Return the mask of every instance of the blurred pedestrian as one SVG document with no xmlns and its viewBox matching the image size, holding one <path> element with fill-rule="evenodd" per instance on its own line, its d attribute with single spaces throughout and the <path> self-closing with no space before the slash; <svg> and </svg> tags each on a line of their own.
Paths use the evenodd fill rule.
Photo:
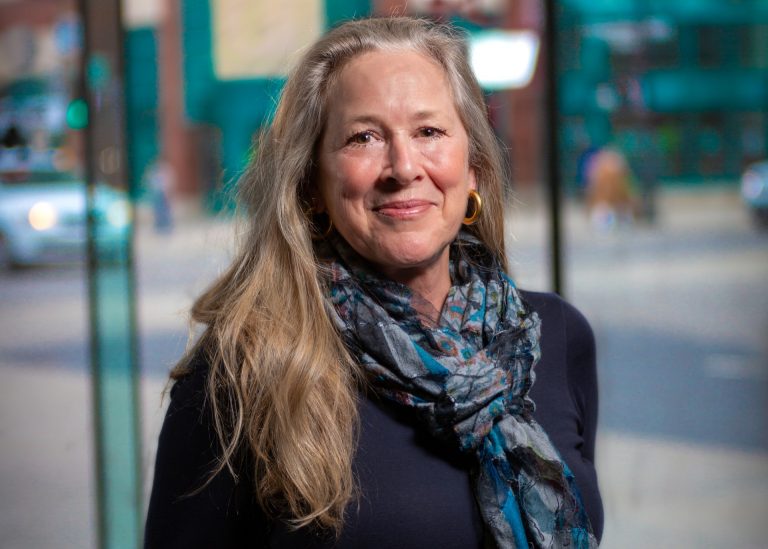
<svg viewBox="0 0 768 549">
<path fill-rule="evenodd" d="M 171 232 L 173 226 L 169 196 L 170 191 L 172 187 L 173 175 L 173 170 L 169 163 L 161 159 L 159 159 L 150 164 L 145 173 L 145 184 L 150 193 L 153 213 L 154 225 L 155 230 L 160 233 L 166 233 Z"/>
<path fill-rule="evenodd" d="M 351 21 L 338 27 L 308 49 L 288 79 L 274 117 L 241 184 L 241 199 L 250 227 L 233 264 L 194 304 L 192 315 L 205 331 L 172 374 L 176 381 L 160 440 L 146 530 L 146 547 L 565 547 L 595 547 L 602 528 L 602 511 L 593 462 L 597 403 L 593 337 L 585 318 L 556 295 L 519 291 L 506 272 L 502 160 L 480 89 L 469 67 L 463 35 L 453 27 L 407 17 Z"/>
<path fill-rule="evenodd" d="M 583 196 L 586 192 L 589 181 L 589 175 L 592 161 L 595 156 L 600 150 L 600 148 L 595 146 L 590 146 L 580 154 L 577 162 L 576 183 L 580 196 Z"/>
<path fill-rule="evenodd" d="M 617 150 L 610 148 L 603 148 L 593 154 L 588 164 L 586 195 L 588 211 L 593 225 L 596 229 L 605 231 L 613 229 L 617 226 L 631 224 L 634 218 L 636 206 L 631 187 L 631 173 L 625 157 Z"/>
</svg>

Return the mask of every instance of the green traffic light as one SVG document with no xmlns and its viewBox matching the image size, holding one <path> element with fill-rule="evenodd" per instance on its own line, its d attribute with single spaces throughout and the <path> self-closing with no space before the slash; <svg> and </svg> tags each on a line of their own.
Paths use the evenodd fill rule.
<svg viewBox="0 0 768 549">
<path fill-rule="evenodd" d="M 68 106 L 66 112 L 66 122 L 69 127 L 76 130 L 84 129 L 88 124 L 88 107 L 86 101 L 80 97 L 71 101 Z"/>
</svg>

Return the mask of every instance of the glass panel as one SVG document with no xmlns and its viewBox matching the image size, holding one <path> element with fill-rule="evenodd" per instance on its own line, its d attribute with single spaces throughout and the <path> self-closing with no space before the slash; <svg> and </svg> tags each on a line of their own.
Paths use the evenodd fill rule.
<svg viewBox="0 0 768 549">
<path fill-rule="evenodd" d="M 89 363 L 88 300 L 84 259 L 86 252 L 86 189 L 82 159 L 82 127 L 85 113 L 77 99 L 77 77 L 80 69 L 79 24 L 74 1 L 54 2 L 9 1 L 0 3 L 0 39 L 3 69 L 0 73 L 0 448 L 0 546 L 11 548 L 90 548 L 96 546 L 96 517 Z"/>
<path fill-rule="evenodd" d="M 585 2 L 568 2 L 558 18 L 561 85 L 563 179 L 570 199 L 566 214 L 568 297 L 586 313 L 597 335 L 601 390 L 598 464 L 606 512 L 604 546 L 745 547 L 761 545 L 768 531 L 764 518 L 768 503 L 768 353 L 764 340 L 768 329 L 768 234 L 753 219 L 767 203 L 758 191 L 753 198 L 744 196 L 739 180 L 749 165 L 768 158 L 765 71 L 761 56 L 744 46 L 764 39 L 765 9 L 690 3 L 686 10 L 658 8 L 636 13 L 631 2 L 614 2 L 611 11 Z M 766 171 L 755 171 L 755 188 L 768 183 Z M 576 98 L 567 83 L 581 82 L 585 90 Z"/>
</svg>

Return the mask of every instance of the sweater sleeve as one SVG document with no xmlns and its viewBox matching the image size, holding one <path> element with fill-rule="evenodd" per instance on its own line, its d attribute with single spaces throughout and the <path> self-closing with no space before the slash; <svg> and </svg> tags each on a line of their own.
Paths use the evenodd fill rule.
<svg viewBox="0 0 768 549">
<path fill-rule="evenodd" d="M 595 338 L 590 325 L 580 311 L 564 300 L 562 304 L 565 330 L 568 384 L 579 420 L 579 432 L 582 442 L 578 449 L 584 464 L 580 467 L 581 481 L 581 494 L 587 508 L 595 535 L 600 541 L 603 531 L 603 509 L 595 465 L 595 450 L 598 414 L 598 388 Z"/>
<path fill-rule="evenodd" d="M 217 463 L 219 446 L 213 427 L 210 412 L 205 403 L 205 365 L 198 364 L 194 371 L 175 383 L 171 391 L 171 400 L 159 438 L 154 477 L 145 530 L 145 549 L 180 549 L 241 547 L 246 539 L 251 547 L 259 547 L 258 540 L 264 540 L 266 535 L 265 522 L 252 495 L 252 484 L 242 477 L 238 484 L 226 467 L 206 484 Z"/>
<path fill-rule="evenodd" d="M 574 307 L 563 300 L 563 311 L 565 319 L 566 337 L 568 384 L 581 419 L 581 430 L 584 442 L 581 451 L 582 457 L 594 465 L 595 459 L 595 448 L 598 414 L 598 386 L 596 362 L 596 350 L 594 334 L 586 318 Z"/>
<path fill-rule="evenodd" d="M 603 527 L 603 511 L 595 465 L 595 448 L 598 408 L 598 391 L 594 334 L 588 322 L 578 310 L 555 294 L 532 292 L 522 292 L 523 296 L 537 312 L 542 320 L 541 359 L 535 369 L 536 380 L 530 393 L 536 405 L 534 416 L 546 431 L 575 475 L 579 489 L 596 536 L 600 539 Z"/>
</svg>

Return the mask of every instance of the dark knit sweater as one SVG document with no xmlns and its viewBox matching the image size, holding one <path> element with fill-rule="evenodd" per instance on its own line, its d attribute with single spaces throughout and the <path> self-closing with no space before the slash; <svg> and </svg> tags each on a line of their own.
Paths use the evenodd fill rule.
<svg viewBox="0 0 768 549">
<path fill-rule="evenodd" d="M 360 496 L 349 508 L 342 535 L 337 540 L 307 530 L 291 531 L 283 522 L 267 520 L 252 495 L 252 479 L 245 469 L 237 485 L 227 471 L 220 473 L 204 490 L 191 496 L 187 495 L 202 483 L 217 455 L 217 445 L 207 409 L 203 405 L 207 365 L 201 361 L 188 376 L 176 383 L 159 442 L 153 487 L 146 526 L 145 547 L 151 549 L 237 548 L 254 547 L 297 548 L 333 547 L 342 548 L 470 548 L 483 546 L 482 522 L 472 495 L 468 472 L 472 462 L 451 448 L 431 438 L 398 409 L 370 395 L 361 399 L 360 413 L 361 431 L 354 463 Z M 603 514 L 594 465 L 595 436 L 598 406 L 594 338 L 589 324 L 577 310 L 554 294 L 523 292 L 523 296 L 542 317 L 542 359 L 535 368 L 536 380 L 530 393 L 536 405 L 535 419 L 542 425 L 574 474 L 598 540 L 602 534 Z"/>
</svg>

